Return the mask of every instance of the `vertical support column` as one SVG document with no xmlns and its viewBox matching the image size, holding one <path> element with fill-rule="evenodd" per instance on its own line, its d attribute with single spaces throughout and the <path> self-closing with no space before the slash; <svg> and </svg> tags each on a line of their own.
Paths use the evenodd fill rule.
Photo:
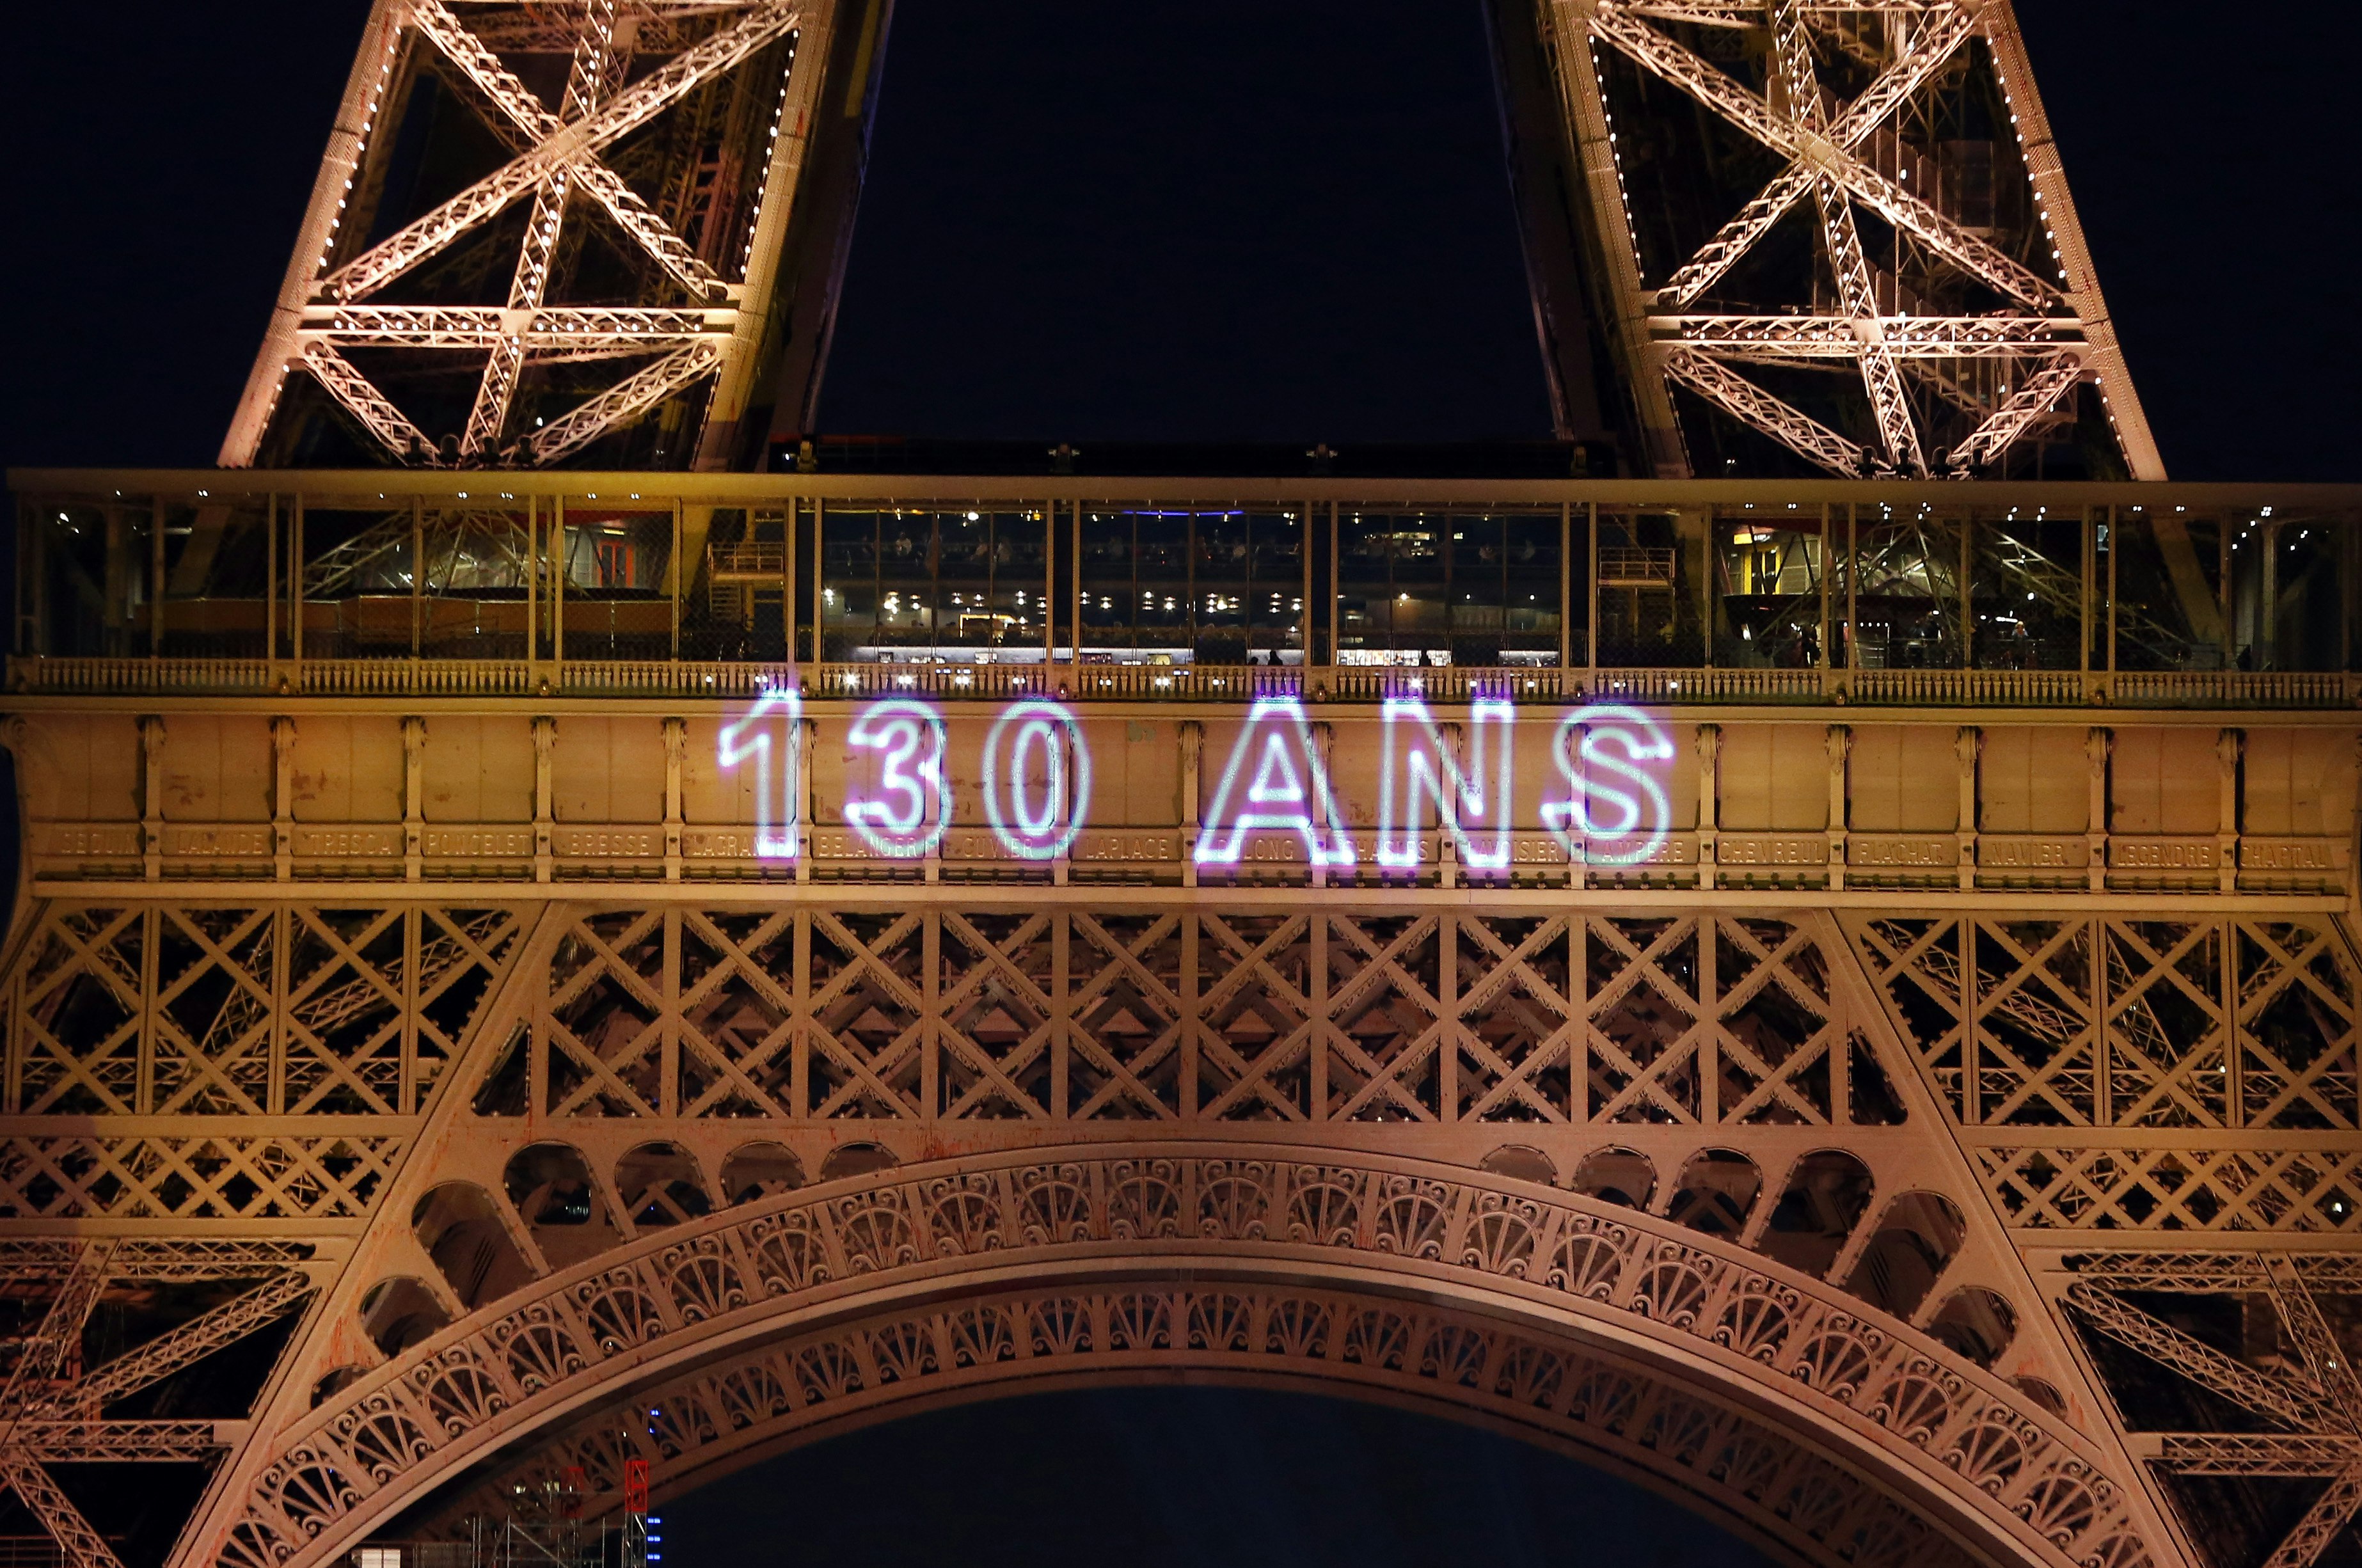
<svg viewBox="0 0 2362 1568">
<path fill-rule="evenodd" d="M 281 883 L 292 879 L 292 753 L 296 736 L 296 724 L 292 717 L 274 716 L 270 723 L 273 767 L 271 797 L 272 810 L 273 877 Z"/>
<path fill-rule="evenodd" d="M 423 755 L 427 725 L 424 716 L 406 716 L 402 723 L 404 769 L 403 812 L 404 879 L 409 882 L 423 881 Z"/>
<path fill-rule="evenodd" d="M 278 635 L 280 509 L 278 494 L 274 491 L 268 499 L 266 537 L 265 619 L 264 652 L 268 686 L 278 689 L 277 672 L 280 660 L 280 646 Z M 31 536 L 36 550 L 35 591 L 38 597 L 43 587 L 39 551 L 44 530 Z M 37 596 L 35 618 L 37 635 L 40 620 Z M 28 647 L 25 652 L 48 651 L 45 640 L 38 649 Z"/>
<path fill-rule="evenodd" d="M 1064 905 L 1054 905 L 1049 912 L 1052 969 L 1050 997 L 1052 1014 L 1050 1021 L 1051 1078 L 1049 1110 L 1052 1119 L 1062 1121 L 1071 1118 L 1069 1082 L 1072 1031 L 1072 990 L 1070 974 L 1071 918 Z"/>
<path fill-rule="evenodd" d="M 922 1120 L 933 1120 L 943 1114 L 940 1091 L 941 992 L 941 913 L 931 906 L 922 912 L 922 1017 L 920 1026 L 921 1070 L 920 1101 Z"/>
<path fill-rule="evenodd" d="M 668 553 L 670 590 L 668 595 L 669 610 L 669 657 L 677 665 L 681 656 L 682 599 L 688 589 L 688 580 L 681 558 L 684 535 L 682 502 L 677 494 L 671 503 L 671 542 Z M 791 535 L 792 522 L 789 525 Z"/>
<path fill-rule="evenodd" d="M 1340 504 L 1332 500 L 1328 506 L 1328 558 L 1329 568 L 1326 602 L 1326 622 L 1328 628 L 1327 664 L 1332 668 L 1339 663 L 1338 652 L 1341 630 L 1340 623 Z"/>
<path fill-rule="evenodd" d="M 165 639 L 165 591 L 166 588 L 164 505 L 161 494 L 151 497 L 150 512 L 149 612 L 150 647 L 149 651 L 151 668 L 161 660 Z"/>
<path fill-rule="evenodd" d="M 1719 725 L 1703 723 L 1697 729 L 1695 749 L 1700 770 L 1698 775 L 1697 888 L 1703 892 L 1715 887 L 1718 838 L 1718 780 Z"/>
<path fill-rule="evenodd" d="M 1839 701 L 1849 701 L 1853 693 L 1855 671 L 1859 667 L 1858 582 L 1859 577 L 1859 519 L 1857 503 L 1849 502 L 1844 562 L 1846 580 L 1846 598 L 1843 635 L 1847 646 L 1847 655 L 1838 689 Z"/>
<path fill-rule="evenodd" d="M 1438 815 L 1438 886 L 1448 890 L 1457 885 L 1458 818 L 1461 808 L 1459 790 L 1447 787 L 1437 791 L 1440 804 Z M 1464 739 L 1466 727 L 1456 723 L 1447 723 L 1438 727 L 1454 762 L 1465 772 L 1469 762 Z M 1415 834 L 1418 831 L 1418 818 L 1414 808 L 1409 825 Z"/>
<path fill-rule="evenodd" d="M 1561 507 L 1560 572 L 1559 597 L 1561 629 L 1559 643 L 1560 692 L 1564 694 L 1566 683 L 1565 671 L 1572 668 L 1573 612 L 1573 562 L 1572 502 L 1562 502 Z"/>
<path fill-rule="evenodd" d="M 811 762 L 817 756 L 818 730 L 817 721 L 809 717 L 802 719 L 795 740 L 800 748 L 796 774 L 797 792 L 795 879 L 799 884 L 810 884 L 812 876 L 811 862 L 814 850 L 814 769 Z"/>
<path fill-rule="evenodd" d="M 664 848 L 664 878 L 675 884 L 683 878 L 683 840 L 682 775 L 686 746 L 686 721 L 674 715 L 662 720 L 662 732 L 666 758 Z"/>
<path fill-rule="evenodd" d="M 1590 1114 L 1588 1082 L 1589 1053 L 1589 992 L 1587 965 L 1587 918 L 1579 906 L 1567 912 L 1567 954 L 1570 980 L 1568 992 L 1570 1102 L 1567 1110 L 1572 1125 L 1587 1125 Z"/>
<path fill-rule="evenodd" d="M 1080 762 L 1078 741 L 1066 726 L 1059 725 L 1054 733 L 1054 744 L 1058 747 L 1062 761 L 1060 772 L 1061 787 L 1054 800 L 1054 826 L 1061 840 L 1067 840 L 1067 828 L 1076 820 L 1077 772 Z M 1051 864 L 1052 884 L 1062 888 L 1069 883 L 1073 858 L 1073 844 L 1069 839 L 1059 850 Z"/>
<path fill-rule="evenodd" d="M 2095 579 L 2097 561 L 2092 509 L 2087 504 L 2081 510 L 2081 602 L 2079 616 L 2080 686 L 2083 699 L 2088 703 L 2096 701 L 2098 696 L 2092 679 L 2092 623 L 2095 602 Z"/>
<path fill-rule="evenodd" d="M 2095 893 L 2106 891 L 2109 818 L 2109 769 L 2113 740 L 2111 730 L 2096 725 L 2087 730 L 2087 888 Z"/>
<path fill-rule="evenodd" d="M 1330 1097 L 1328 1071 L 1331 1055 L 1330 1046 L 1332 1026 L 1330 1015 L 1329 921 L 1322 903 L 1315 901 L 1308 908 L 1306 943 L 1308 969 L 1306 989 L 1308 1003 L 1307 1052 L 1308 1116 L 1313 1122 L 1328 1121 Z"/>
<path fill-rule="evenodd" d="M 411 587 L 411 628 L 410 655 L 414 661 L 423 654 L 423 618 L 425 567 L 424 544 L 423 497 L 414 493 L 412 500 L 412 531 L 410 569 Z"/>
<path fill-rule="evenodd" d="M 1310 804 L 1310 812 L 1321 857 L 1309 867 L 1309 884 L 1314 888 L 1325 888 L 1329 882 L 1326 860 L 1331 846 L 1332 825 L 1328 813 L 1330 790 L 1313 790 Z M 1313 722 L 1310 727 L 1316 763 L 1322 778 L 1333 778 L 1333 724 L 1324 720 Z"/>
<path fill-rule="evenodd" d="M 527 690 L 539 689 L 535 674 L 539 657 L 540 628 L 539 624 L 540 533 L 538 497 L 528 494 L 527 499 L 527 546 L 525 557 L 526 599 L 526 635 L 524 651 Z"/>
<path fill-rule="evenodd" d="M 1586 545 L 1587 558 L 1584 624 L 1585 648 L 1584 692 L 1586 696 L 1597 690 L 1599 621 L 1599 583 L 1598 579 L 1599 525 L 1597 502 L 1586 502 Z"/>
<path fill-rule="evenodd" d="M 1043 678 L 1040 690 L 1043 695 L 1051 695 L 1055 688 L 1055 605 L 1057 602 L 1056 583 L 1058 502 L 1054 499 L 1045 502 L 1043 516 L 1044 533 L 1044 574 L 1042 586 Z"/>
<path fill-rule="evenodd" d="M 1457 958 L 1457 906 L 1448 905 L 1437 911 L 1439 1036 L 1439 1117 L 1447 1123 L 1460 1121 L 1459 1061 L 1462 1024 L 1459 1013 Z"/>
<path fill-rule="evenodd" d="M 1816 659 L 1820 687 L 1825 698 L 1830 693 L 1832 662 L 1830 641 L 1832 513 L 1828 502 L 1821 505 L 1818 540 L 1819 557 L 1817 567 L 1818 604 L 1816 628 Z M 1844 1075 L 1840 1074 L 1837 1076 L 1841 1084 Z"/>
<path fill-rule="evenodd" d="M 1199 1016 L 1200 942 L 1201 927 L 1195 904 L 1184 904 L 1176 912 L 1180 957 L 1177 992 L 1180 1066 L 1177 1093 L 1178 1119 L 1186 1122 L 1198 1120 L 1199 1106 L 1200 1021 Z"/>
<path fill-rule="evenodd" d="M 811 591 L 811 624 L 812 628 L 811 661 L 817 666 L 825 660 L 825 629 L 824 502 L 816 495 L 812 501 L 813 574 Z"/>
<path fill-rule="evenodd" d="M 301 691 L 303 688 L 303 639 L 304 614 L 303 579 L 305 506 L 304 494 L 300 491 L 294 496 L 290 541 L 289 564 L 290 646 L 293 690 Z"/>
<path fill-rule="evenodd" d="M 659 1082 L 657 1088 L 657 1110 L 660 1117 L 679 1117 L 680 1034 L 681 906 L 667 905 L 659 916 L 660 958 Z"/>
<path fill-rule="evenodd" d="M 546 715 L 532 719 L 532 730 L 535 756 L 534 877 L 536 883 L 551 883 L 554 873 L 553 812 L 553 778 L 552 771 L 556 721 Z"/>
<path fill-rule="evenodd" d="M 552 627 L 552 662 L 556 667 L 550 682 L 562 690 L 564 684 L 563 591 L 567 568 L 564 500 L 562 494 L 553 498 L 551 527 L 550 604 Z"/>
<path fill-rule="evenodd" d="M 1078 695 L 1083 691 L 1080 645 L 1084 606 L 1081 566 L 1083 556 L 1083 515 L 1081 500 L 1071 502 L 1069 567 L 1070 591 L 1068 597 L 1069 624 L 1069 690 Z M 1308 624 L 1308 613 L 1304 622 Z"/>
<path fill-rule="evenodd" d="M 1957 886 L 1964 891 L 1976 888 L 1977 844 L 1979 823 L 1979 779 L 1982 737 L 1981 727 L 1964 724 L 1956 732 L 1956 756 L 1958 764 L 1957 858 Z"/>
<path fill-rule="evenodd" d="M 150 882 L 160 881 L 163 844 L 163 823 L 161 813 L 162 751 L 166 734 L 164 719 L 155 714 L 139 718 L 141 776 L 141 842 L 144 879 Z"/>
<path fill-rule="evenodd" d="M 1179 813 L 1181 824 L 1182 884 L 1186 889 L 1198 886 L 1196 854 L 1199 839 L 1200 784 L 1199 780 L 1204 729 L 1199 720 L 1185 720 L 1177 727 L 1180 749 L 1179 770 Z"/>
<path fill-rule="evenodd" d="M 1833 892 L 1845 889 L 1849 821 L 1849 770 L 1850 726 L 1833 723 L 1825 727 L 1827 761 L 1827 886 Z"/>
<path fill-rule="evenodd" d="M 811 990 L 811 917 L 809 908 L 799 908 L 792 913 L 792 984 L 790 1000 L 793 1010 L 790 1077 L 790 1115 L 798 1119 L 811 1116 L 810 1067 L 812 1050 Z"/>
<path fill-rule="evenodd" d="M 1695 914 L 1698 993 L 1701 1011 L 1696 1026 L 1695 1059 L 1699 1081 L 1699 1111 L 1702 1126 L 1714 1126 L 1721 1120 L 1719 1054 L 1720 1033 L 1716 919 L 1711 908 L 1701 908 Z"/>
<path fill-rule="evenodd" d="M 2240 777 L 2244 745 L 2244 731 L 2226 727 L 2218 733 L 2217 747 L 2218 775 L 2218 824 L 2216 837 L 2217 853 L 2218 891 L 2226 894 L 2236 892 L 2240 831 Z"/>
<path fill-rule="evenodd" d="M 2108 677 L 2105 690 L 2106 700 L 2113 704 L 2115 695 L 2114 677 L 2117 669 L 2117 624 L 2116 593 L 2118 577 L 2117 565 L 2122 550 L 2116 506 L 2108 506 L 2105 646 L 2104 665 Z"/>
</svg>

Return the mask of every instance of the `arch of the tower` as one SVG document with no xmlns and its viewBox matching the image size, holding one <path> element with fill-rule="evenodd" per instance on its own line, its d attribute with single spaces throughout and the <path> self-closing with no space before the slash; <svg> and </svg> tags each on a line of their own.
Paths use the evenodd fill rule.
<svg viewBox="0 0 2362 1568">
<path fill-rule="evenodd" d="M 369 1538 L 468 1509 L 473 1490 L 579 1465 L 595 1480 L 644 1453 L 675 1491 L 785 1444 L 910 1408 L 1073 1379 L 1149 1380 L 1195 1373 L 1438 1405 L 1645 1475 L 1790 1557 L 1816 1561 L 2032 1562 L 2130 1568 L 2153 1554 L 2143 1503 L 2070 1424 L 1941 1340 L 1805 1273 L 1668 1219 L 1489 1172 L 1351 1150 L 1198 1143 L 1019 1150 L 891 1167 L 766 1198 L 651 1234 L 513 1290 L 323 1396 L 265 1456 L 214 1558 L 224 1568 L 312 1568 Z"/>
</svg>

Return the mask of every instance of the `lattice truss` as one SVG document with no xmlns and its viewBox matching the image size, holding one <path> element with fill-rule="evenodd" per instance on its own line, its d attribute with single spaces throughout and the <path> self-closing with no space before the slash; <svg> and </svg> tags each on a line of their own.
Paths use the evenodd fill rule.
<svg viewBox="0 0 2362 1568">
<path fill-rule="evenodd" d="M 417 1113 L 519 943 L 522 919 L 514 908 L 54 905 L 43 909 L 7 979 L 7 1113 L 58 1118 L 57 1131 L 21 1130 L 0 1145 L 0 1216 L 57 1219 L 356 1217 L 364 1214 L 404 1147 L 402 1136 L 370 1128 L 370 1120 Z M 183 1127 L 112 1132 L 108 1117 L 189 1117 Z M 198 1118 L 275 1119 L 250 1127 Z"/>
<path fill-rule="evenodd" d="M 1628 352 L 1667 392 L 1640 388 L 1644 424 L 1655 425 L 1656 461 L 1713 474 L 1749 458 L 1669 395 L 1675 387 L 1829 473 L 1973 474 L 2003 469 L 2012 450 L 2037 440 L 2074 441 L 2085 423 L 2136 478 L 2164 477 L 2118 353 L 2008 5 L 1941 0 L 1602 0 L 1560 10 L 1569 39 L 1588 13 L 1589 58 L 1561 61 L 1585 154 L 1597 229 L 1619 289 Z"/>
<path fill-rule="evenodd" d="M 2343 1536 L 2348 1553 L 2362 1542 L 2354 1527 L 2362 1504 L 2362 1390 L 2352 1366 L 2362 1335 L 2362 1260 L 2353 1256 L 2279 1253 L 2098 1254 L 2074 1259 L 2078 1275 L 2065 1293 L 2070 1317 L 2082 1331 L 2115 1394 L 2126 1429 L 2141 1432 L 2191 1535 L 2213 1562 L 2261 1562 L 2265 1568 L 2312 1568 Z"/>
<path fill-rule="evenodd" d="M 0 1242 L 0 1309 L 10 1326 L 0 1345 L 6 1369 L 0 1393 L 0 1480 L 47 1530 L 69 1568 L 121 1568 L 115 1541 L 94 1526 L 50 1473 L 56 1464 L 115 1466 L 118 1484 L 137 1485 L 146 1464 L 213 1464 L 230 1444 L 215 1419 L 163 1419 L 147 1412 L 255 1395 L 261 1374 L 233 1369 L 226 1379 L 213 1356 L 270 1329 L 312 1292 L 307 1247 L 286 1242 L 96 1241 Z"/>
<path fill-rule="evenodd" d="M 297 254 L 290 291 L 221 455 L 226 467 L 256 462 L 267 437 L 282 461 L 318 403 L 289 400 L 294 372 L 327 394 L 370 460 L 425 466 L 548 466 L 668 407 L 649 440 L 602 453 L 616 466 L 685 467 L 695 450 L 710 380 L 752 348 L 735 336 L 761 215 L 769 189 L 804 9 L 794 0 L 561 0 L 561 4 L 381 0 L 304 234 L 318 254 Z M 480 126 L 463 134 L 445 123 L 456 98 Z"/>
<path fill-rule="evenodd" d="M 1885 917 L 1848 922 L 1860 954 L 1950 1114 L 1966 1126 L 2059 1130 L 2056 1140 L 1981 1136 L 1972 1151 L 2012 1222 L 2031 1227 L 2362 1231 L 2362 1153 L 2351 1139 L 2297 1137 L 2274 1144 L 2206 1136 L 2214 1132 L 2350 1132 L 2362 1123 L 2356 1021 L 2357 964 L 2343 935 L 2329 920 Z M 2074 1129 L 2152 1129 L 2138 1143 L 2074 1138 Z"/>
<path fill-rule="evenodd" d="M 479 1110 L 502 1114 L 888 1119 L 1518 1121 L 1569 1123 L 1879 1124 L 1901 1120 L 1902 1107 L 1871 1039 L 1836 999 L 1819 928 L 1776 919 L 1240 913 L 696 911 L 647 910 L 599 912 L 578 919 L 558 944 L 531 1021 L 476 1091 Z"/>
</svg>

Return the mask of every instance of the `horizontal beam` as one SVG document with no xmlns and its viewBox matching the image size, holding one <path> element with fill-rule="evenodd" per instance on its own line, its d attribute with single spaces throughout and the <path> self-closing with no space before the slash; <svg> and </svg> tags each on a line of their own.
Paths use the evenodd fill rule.
<svg viewBox="0 0 2362 1568">
<path fill-rule="evenodd" d="M 1941 508 L 2125 506 L 2158 509 L 2362 509 L 2362 484 L 2091 482 L 1982 480 L 1969 491 L 1958 481 L 1893 479 L 1660 480 L 1437 479 L 1252 475 L 1213 476 L 1092 475 L 1086 447 L 1074 475 L 742 474 L 572 469 L 557 471 L 490 469 L 398 472 L 382 469 L 286 470 L 14 469 L 6 472 L 7 486 L 21 497 L 222 500 L 308 497 L 318 505 L 416 496 L 426 502 L 565 497 L 618 504 L 627 500 L 763 506 L 798 501 L 968 503 L 987 501 L 1113 502 L 1216 498 L 1231 503 L 1357 503 L 1378 506 L 1572 502 L 1620 510 L 1841 505 Z"/>
</svg>

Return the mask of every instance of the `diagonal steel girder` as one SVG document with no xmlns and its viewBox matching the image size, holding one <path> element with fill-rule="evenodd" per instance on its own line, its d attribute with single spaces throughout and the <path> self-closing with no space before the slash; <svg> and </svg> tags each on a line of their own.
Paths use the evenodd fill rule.
<svg viewBox="0 0 2362 1568">
<path fill-rule="evenodd" d="M 124 1568 L 116 1555 L 53 1481 L 39 1460 L 24 1450 L 0 1446 L 0 1475 L 41 1522 L 71 1568 Z"/>
<path fill-rule="evenodd" d="M 2315 1432 L 2341 1425 L 2312 1391 L 2269 1377 L 2093 1286 L 2080 1281 L 2069 1287 L 2065 1298 L 2103 1332 L 2242 1407 L 2297 1430 Z"/>
<path fill-rule="evenodd" d="M 502 113 L 491 124 L 495 131 L 506 131 L 512 148 L 522 157 L 561 133 L 568 121 L 548 110 L 440 0 L 423 0 L 414 12 L 414 23 Z M 624 182 L 594 156 L 587 154 L 570 160 L 565 171 L 573 186 L 598 202 L 614 221 L 695 297 L 718 298 L 727 290 L 723 280 Z M 568 112 L 580 118 L 570 92 Z M 595 83 L 603 80 L 602 72 L 590 78 Z"/>
<path fill-rule="evenodd" d="M 568 192 L 578 166 L 571 161 L 549 171 L 538 186 L 513 272 L 507 302 L 510 310 L 520 314 L 520 328 L 546 301 Z M 460 444 L 462 458 L 478 461 L 496 449 L 509 416 L 525 354 L 525 336 L 522 330 L 502 333 L 491 348 Z M 586 10 L 572 57 L 563 105 L 566 119 L 579 119 L 598 107 L 608 75 L 616 23 L 616 0 L 586 0 Z"/>
<path fill-rule="evenodd" d="M 1826 249 L 1847 315 L 1861 342 L 1858 364 L 1889 463 L 1918 479 L 1926 476 L 1926 465 L 1917 433 L 1916 419 L 1893 358 L 1882 342 L 1878 305 L 1850 202 L 1836 180 L 1827 173 L 1816 172 L 1811 180 Z M 1809 46 L 1805 37 L 1802 0 L 1776 0 L 1772 31 L 1779 75 L 1790 120 L 1804 135 L 1825 138 L 1826 120 Z"/>
<path fill-rule="evenodd" d="M 1665 359 L 1666 373 L 1754 428 L 1780 441 L 1816 462 L 1833 474 L 1850 477 L 1860 474 L 1866 454 L 1863 447 L 1831 430 L 1709 356 L 1691 348 L 1675 348 Z"/>
<path fill-rule="evenodd" d="M 1832 179 L 1857 201 L 1992 289 L 2033 309 L 2049 308 L 2063 299 L 2059 285 L 2040 278 L 1822 134 L 1807 130 L 1773 109 L 1757 94 L 1629 12 L 1618 0 L 1599 0 L 1589 19 L 1593 34 L 1661 79 L 1686 93 L 1783 158 L 1808 166 L 1815 176 Z"/>
<path fill-rule="evenodd" d="M 1974 27 L 1964 11 L 1947 8 L 1914 39 L 1911 50 L 1879 76 L 1821 132 L 1829 143 L 1848 152 L 1860 145 L 1898 106 L 1952 57 L 1971 34 Z M 1661 305 L 1684 306 L 1698 298 L 1743 257 L 1816 182 L 1813 168 L 1800 158 L 1793 161 L 1699 249 L 1694 257 L 1673 273 L 1657 296 Z M 1653 6 L 1646 13 L 1662 15 Z"/>
<path fill-rule="evenodd" d="M 60 1418 L 71 1412 L 92 1413 L 169 1375 L 241 1338 L 276 1318 L 315 1288 L 306 1273 L 292 1269 L 114 1358 L 63 1389 L 37 1402 L 28 1413 L 33 1421 Z"/>
<path fill-rule="evenodd" d="M 578 164 L 650 120 L 691 89 L 734 66 L 797 26 L 801 12 L 787 0 L 771 0 L 737 23 L 680 55 L 612 97 L 598 110 L 557 127 L 532 149 L 342 266 L 322 282 L 317 294 L 328 300 L 353 301 L 367 298 L 517 200 L 533 192 L 557 168 Z"/>
</svg>

